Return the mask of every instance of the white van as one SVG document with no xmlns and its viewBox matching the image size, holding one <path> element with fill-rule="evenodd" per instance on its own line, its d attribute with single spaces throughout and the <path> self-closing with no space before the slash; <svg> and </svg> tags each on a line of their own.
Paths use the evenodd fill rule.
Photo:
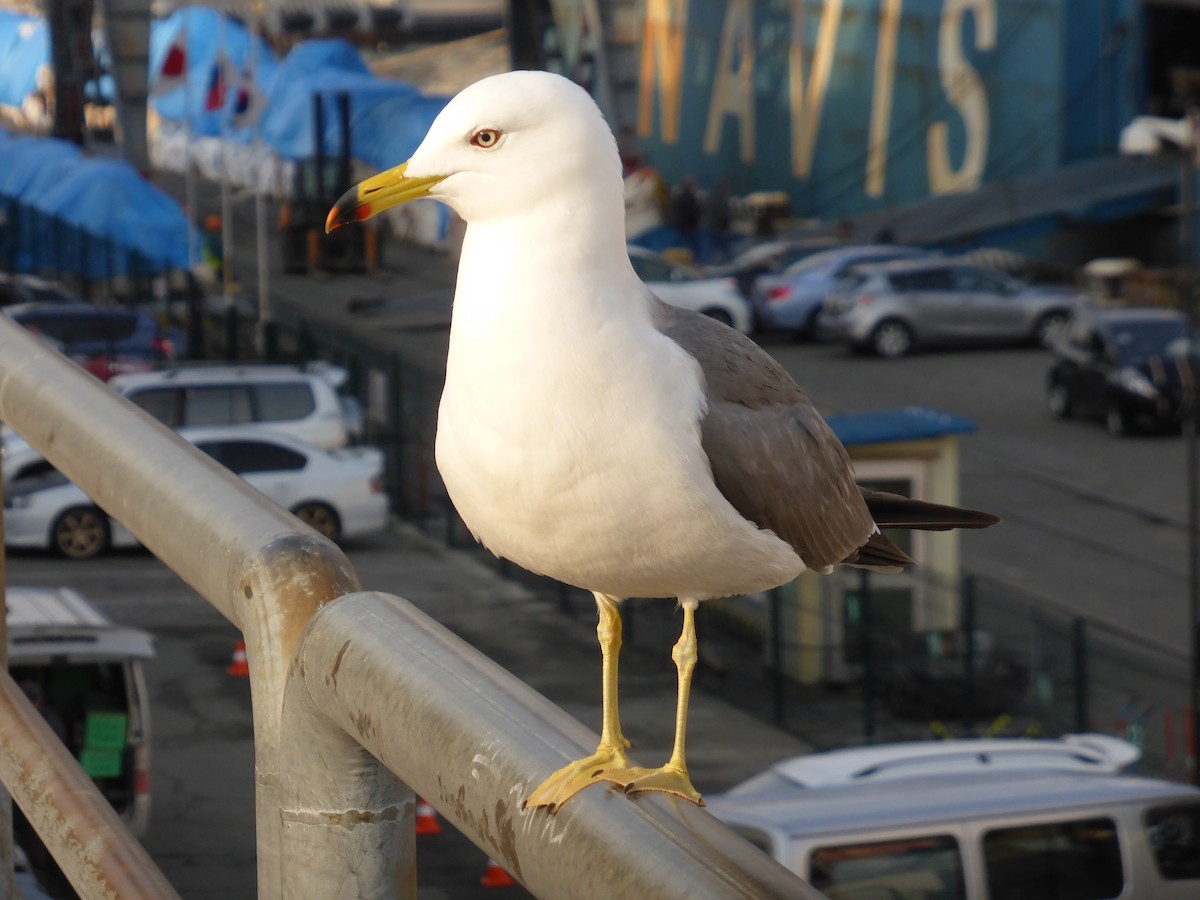
<svg viewBox="0 0 1200 900">
<path fill-rule="evenodd" d="M 188 366 L 116 376 L 108 382 L 111 387 L 168 427 L 258 425 L 279 431 L 319 447 L 334 450 L 360 439 L 363 426 L 362 410 L 356 399 L 339 393 L 349 377 L 345 369 L 325 363 L 313 363 L 303 368 L 282 365 Z"/>
<path fill-rule="evenodd" d="M 150 706 L 143 668 L 144 663 L 157 655 L 152 635 L 140 629 L 115 624 L 76 591 L 68 588 L 7 587 L 7 615 L 10 673 L 108 800 L 137 837 L 144 835 L 150 816 Z"/>
<path fill-rule="evenodd" d="M 1133 745 L 1105 735 L 1072 735 L 1059 740 L 997 739 L 897 744 L 823 753 L 784 761 L 724 794 L 707 800 L 710 812 L 833 900 L 1194 900 L 1200 896 L 1200 789 L 1129 773 L 1141 755 Z"/>
</svg>

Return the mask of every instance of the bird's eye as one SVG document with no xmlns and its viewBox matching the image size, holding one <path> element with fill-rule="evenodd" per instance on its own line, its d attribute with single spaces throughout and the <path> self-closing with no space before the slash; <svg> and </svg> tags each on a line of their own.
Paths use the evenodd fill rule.
<svg viewBox="0 0 1200 900">
<path fill-rule="evenodd" d="M 484 149 L 490 149 L 496 146 L 500 139 L 501 133 L 494 129 L 482 129 L 474 133 L 469 142 L 474 146 Z"/>
</svg>

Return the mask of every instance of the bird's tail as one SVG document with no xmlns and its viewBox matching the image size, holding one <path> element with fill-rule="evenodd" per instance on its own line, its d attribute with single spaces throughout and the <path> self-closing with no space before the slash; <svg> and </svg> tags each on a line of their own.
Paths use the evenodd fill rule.
<svg viewBox="0 0 1200 900">
<path fill-rule="evenodd" d="M 875 523 L 882 528 L 896 527 L 921 530 L 949 530 L 957 528 L 983 528 L 999 523 L 999 517 L 988 513 L 908 498 L 900 495 L 859 488 Z"/>
<path fill-rule="evenodd" d="M 984 528 L 999 522 L 1000 518 L 988 513 L 918 500 L 894 494 L 869 490 L 860 486 L 860 490 L 875 523 L 881 528 L 900 528 L 943 531 L 958 528 Z M 914 561 L 881 533 L 875 533 L 853 556 L 843 561 L 848 565 L 882 571 L 897 572 L 914 565 Z"/>
</svg>

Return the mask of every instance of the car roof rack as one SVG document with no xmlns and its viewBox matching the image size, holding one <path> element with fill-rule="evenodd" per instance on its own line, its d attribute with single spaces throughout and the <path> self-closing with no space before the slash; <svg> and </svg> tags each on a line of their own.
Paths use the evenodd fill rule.
<svg viewBox="0 0 1200 900">
<path fill-rule="evenodd" d="M 799 757 L 781 762 L 774 767 L 781 776 L 803 787 L 823 787 L 932 774 L 945 774 L 1007 770 L 1044 770 L 1115 774 L 1126 771 L 1141 758 L 1141 751 L 1131 743 L 1108 735 L 1096 734 L 1073 734 L 1056 740 L 1012 738 L 914 742 L 834 751 Z"/>
</svg>

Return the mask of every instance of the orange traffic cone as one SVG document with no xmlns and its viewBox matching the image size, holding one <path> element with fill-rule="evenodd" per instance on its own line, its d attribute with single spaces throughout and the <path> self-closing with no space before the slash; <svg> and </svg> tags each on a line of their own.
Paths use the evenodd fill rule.
<svg viewBox="0 0 1200 900">
<path fill-rule="evenodd" d="M 494 860 L 489 857 L 486 871 L 480 882 L 481 886 L 487 888 L 501 888 L 514 886 L 516 883 L 512 877 Z"/>
<path fill-rule="evenodd" d="M 442 828 L 432 807 L 421 798 L 417 798 L 415 829 L 416 835 L 434 835 L 442 833 Z"/>
<path fill-rule="evenodd" d="M 246 650 L 244 641 L 238 640 L 236 643 L 232 661 L 230 665 L 226 670 L 226 674 L 231 677 L 249 677 L 249 671 Z"/>
</svg>

